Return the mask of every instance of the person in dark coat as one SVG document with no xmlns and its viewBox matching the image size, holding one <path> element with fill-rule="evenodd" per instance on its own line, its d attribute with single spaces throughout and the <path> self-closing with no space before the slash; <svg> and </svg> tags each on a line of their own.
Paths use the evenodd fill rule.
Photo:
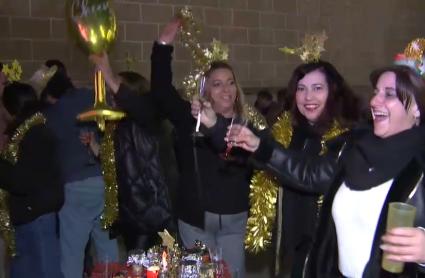
<svg viewBox="0 0 425 278">
<path fill-rule="evenodd" d="M 9 123 L 7 131 L 10 140 L 1 154 L 0 163 L 0 187 L 9 193 L 9 204 L 10 220 L 15 230 L 16 250 L 16 257 L 12 257 L 10 273 L 10 278 L 38 277 L 43 278 L 52 278 L 63 277 L 60 266 L 60 249 L 57 228 L 57 213 L 64 203 L 64 191 L 58 159 L 57 144 L 56 138 L 50 129 L 45 126 L 46 118 L 38 111 L 39 105 L 36 93 L 31 86 L 23 83 L 13 82 L 5 87 L 2 99 L 6 110 L 13 120 Z"/>
</svg>

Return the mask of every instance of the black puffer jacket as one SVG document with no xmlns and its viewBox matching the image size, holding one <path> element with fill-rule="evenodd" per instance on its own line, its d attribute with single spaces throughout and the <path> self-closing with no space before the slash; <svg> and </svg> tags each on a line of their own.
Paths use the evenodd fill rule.
<svg viewBox="0 0 425 278">
<path fill-rule="evenodd" d="M 119 223 L 121 227 L 134 229 L 136 233 L 148 234 L 163 230 L 164 228 L 173 229 L 173 219 L 171 212 L 168 190 L 162 172 L 159 158 L 158 139 L 146 129 L 144 129 L 131 120 L 127 119 L 119 123 L 115 132 L 115 150 L 117 170 L 117 178 L 119 186 Z"/>
</svg>

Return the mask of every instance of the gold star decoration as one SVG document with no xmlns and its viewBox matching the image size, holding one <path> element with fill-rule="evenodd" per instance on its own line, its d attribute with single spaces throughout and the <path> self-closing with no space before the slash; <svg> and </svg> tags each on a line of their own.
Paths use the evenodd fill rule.
<svg viewBox="0 0 425 278">
<path fill-rule="evenodd" d="M 162 246 L 166 246 L 169 250 L 173 250 L 174 248 L 174 244 L 175 240 L 169 233 L 165 228 L 163 232 L 158 232 L 158 235 L 161 237 L 162 241 Z"/>
<path fill-rule="evenodd" d="M 306 63 L 317 62 L 320 58 L 321 52 L 325 51 L 324 44 L 328 37 L 327 36 L 325 30 L 321 33 L 311 34 L 306 34 L 304 38 L 301 46 L 297 48 L 291 48 L 285 47 L 278 49 L 284 53 L 289 54 L 298 55 L 303 62 Z"/>
</svg>

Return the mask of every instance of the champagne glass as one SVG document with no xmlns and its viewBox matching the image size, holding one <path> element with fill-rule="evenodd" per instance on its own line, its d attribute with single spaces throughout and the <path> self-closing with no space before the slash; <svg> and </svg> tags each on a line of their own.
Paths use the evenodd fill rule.
<svg viewBox="0 0 425 278">
<path fill-rule="evenodd" d="M 201 118 L 201 114 L 202 108 L 201 109 L 198 113 L 197 118 L 195 129 L 193 136 L 197 137 L 201 137 L 204 136 L 200 131 Z M 204 95 L 205 87 L 205 77 L 203 74 L 200 79 L 199 90 L 199 99 L 202 99 Z"/>
<path fill-rule="evenodd" d="M 222 253 L 222 248 L 218 246 L 216 246 L 208 249 L 209 251 L 211 261 L 215 267 L 215 271 L 216 277 L 221 277 L 223 276 L 223 272 Z"/>
<path fill-rule="evenodd" d="M 242 115 L 234 115 L 232 118 L 230 125 L 229 131 L 234 131 L 234 126 L 237 125 L 243 127 L 247 126 L 248 122 L 247 118 L 246 118 Z M 223 157 L 225 160 L 229 160 L 230 158 L 230 154 L 234 145 L 235 145 L 235 142 L 229 141 L 227 145 L 227 147 L 223 155 Z"/>
<path fill-rule="evenodd" d="M 416 208 L 413 206 L 405 203 L 399 202 L 393 202 L 389 203 L 389 207 L 387 219 L 387 228 L 386 226 L 387 231 L 393 228 L 400 227 L 413 227 L 416 212 Z M 385 252 L 384 253 L 382 263 L 382 268 L 392 273 L 402 273 L 404 266 L 404 262 L 399 262 L 393 261 L 386 259 Z"/>
</svg>

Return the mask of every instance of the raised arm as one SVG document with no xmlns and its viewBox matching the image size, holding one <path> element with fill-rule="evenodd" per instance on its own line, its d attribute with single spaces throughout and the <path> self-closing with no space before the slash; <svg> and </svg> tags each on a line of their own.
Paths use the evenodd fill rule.
<svg viewBox="0 0 425 278">
<path fill-rule="evenodd" d="M 180 26 L 180 22 L 178 19 L 174 19 L 166 25 L 160 35 L 158 41 L 154 41 L 151 58 L 151 91 L 156 102 L 159 106 L 162 112 L 173 124 L 177 128 L 189 133 L 193 131 L 194 120 L 192 117 L 191 112 L 190 103 L 181 98 L 181 97 L 172 83 L 172 71 L 171 66 L 173 47 L 171 44 L 174 40 Z"/>
</svg>

